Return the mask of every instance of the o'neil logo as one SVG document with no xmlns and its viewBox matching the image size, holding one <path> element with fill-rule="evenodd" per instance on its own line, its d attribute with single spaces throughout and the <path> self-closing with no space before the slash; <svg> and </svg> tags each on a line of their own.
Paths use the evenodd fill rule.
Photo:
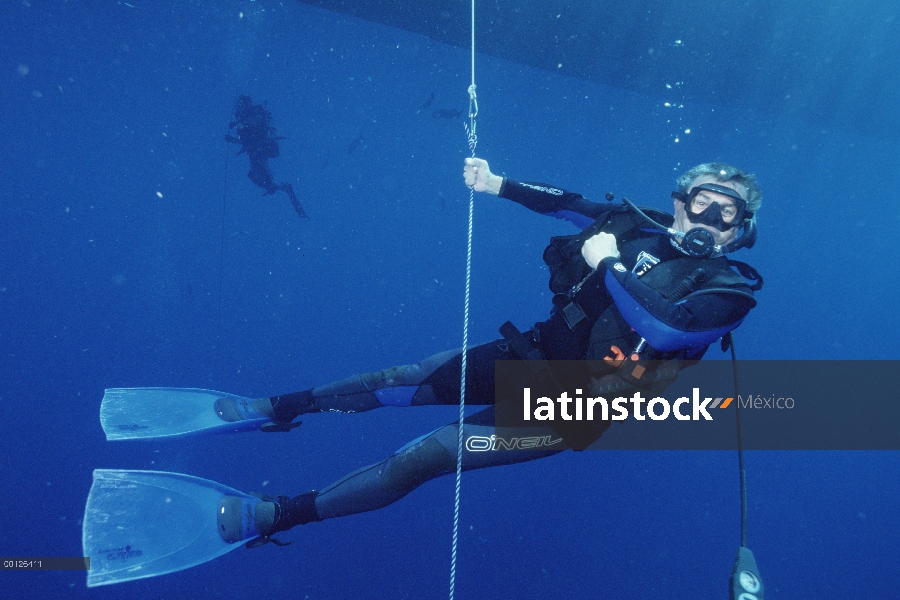
<svg viewBox="0 0 900 600">
<path fill-rule="evenodd" d="M 556 445 L 564 440 L 558 438 L 548 435 L 543 436 L 515 437 L 505 438 L 494 435 L 488 436 L 469 436 L 466 440 L 465 446 L 468 451 L 473 452 L 479 452 L 505 450 L 512 450 L 535 449 Z"/>
</svg>

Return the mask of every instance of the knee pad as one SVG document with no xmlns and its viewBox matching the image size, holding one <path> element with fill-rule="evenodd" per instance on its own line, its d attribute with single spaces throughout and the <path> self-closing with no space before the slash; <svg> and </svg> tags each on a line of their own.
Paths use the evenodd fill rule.
<svg viewBox="0 0 900 600">
<path fill-rule="evenodd" d="M 367 389 L 372 391 L 386 387 L 407 385 L 404 376 L 410 365 L 402 365 L 393 367 L 380 371 L 372 372 L 360 374 L 359 377 Z"/>
</svg>

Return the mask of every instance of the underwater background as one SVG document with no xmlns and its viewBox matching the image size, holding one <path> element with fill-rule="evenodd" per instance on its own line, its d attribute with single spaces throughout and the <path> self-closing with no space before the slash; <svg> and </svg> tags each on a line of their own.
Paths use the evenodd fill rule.
<svg viewBox="0 0 900 600">
<path fill-rule="evenodd" d="M 0 403 L 2 407 L 0 553 L 5 556 L 79 556 L 84 505 L 94 468 L 152 469 L 197 475 L 248 492 L 295 495 L 382 459 L 407 442 L 455 418 L 455 407 L 389 408 L 358 415 L 313 415 L 289 435 L 245 434 L 154 442 L 106 442 L 97 417 L 104 388 L 151 386 L 212 388 L 251 397 L 298 391 L 360 372 L 411 362 L 461 344 L 468 194 L 461 181 L 471 60 L 464 37 L 456 47 L 396 28 L 296 2 L 244 1 L 79 2 L 18 0 L 0 6 L 0 90 L 3 151 L 0 192 Z M 764 195 L 758 244 L 737 254 L 766 277 L 758 305 L 735 334 L 740 358 L 896 360 L 900 145 L 895 122 L 877 126 L 900 106 L 854 107 L 851 116 L 825 123 L 817 116 L 752 108 L 684 87 L 689 74 L 674 67 L 658 88 L 637 92 L 478 53 L 478 149 L 496 174 L 557 185 L 599 201 L 607 191 L 668 211 L 675 177 L 697 163 L 719 159 L 758 174 Z M 738 462 L 734 452 L 591 452 L 468 473 L 463 479 L 456 589 L 459 598 L 724 598 L 739 536 Z M 300 527 L 280 536 L 294 544 L 236 551 L 180 573 L 88 590 L 83 572 L 2 572 L 3 598 L 443 598 L 448 594 L 454 478 L 445 476 L 380 511 Z M 898 596 L 900 454 L 893 452 L 748 452 L 748 537 L 770 598 L 890 598 Z M 551 299 L 541 255 L 549 236 L 573 233 L 572 227 L 483 193 L 476 196 L 469 340 L 474 344 L 494 339 L 507 318 L 523 328 L 546 317 Z M 838 107 L 845 92 L 860 100 L 883 97 L 866 91 L 900 86 L 900 4 L 790 3 L 830 36 L 845 23 L 869 26 L 852 63 L 829 55 L 827 39 L 805 49 L 807 60 L 833 66 L 791 76 L 797 89 L 831 89 Z M 265 197 L 247 178 L 247 158 L 223 140 L 240 93 L 265 103 L 281 136 L 281 156 L 271 161 L 276 181 L 291 182 L 311 219 L 300 220 L 283 193 Z M 697 1 L 655 37 L 675 47 L 722 5 Z M 735 85 L 734 94 L 765 96 L 785 74 L 763 61 L 752 84 Z M 789 37 L 773 19 L 778 36 L 748 40 L 769 49 L 775 66 L 789 50 Z M 511 55 L 533 41 L 506 29 Z M 469 3 L 458 2 L 459 20 L 469 21 Z M 742 15 L 765 8 L 740 2 Z M 714 344 L 708 358 L 727 358 Z"/>
</svg>

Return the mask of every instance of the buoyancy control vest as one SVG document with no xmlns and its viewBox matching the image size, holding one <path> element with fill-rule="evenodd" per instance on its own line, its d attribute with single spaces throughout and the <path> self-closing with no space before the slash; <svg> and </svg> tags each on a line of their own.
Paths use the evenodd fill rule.
<svg viewBox="0 0 900 600">
<path fill-rule="evenodd" d="M 628 397 L 639 391 L 650 397 L 661 394 L 677 377 L 680 370 L 697 362 L 705 351 L 707 345 L 662 351 L 649 347 L 626 321 L 615 303 L 611 302 L 591 325 L 589 342 L 583 369 L 567 369 L 564 378 L 537 347 L 532 346 L 510 321 L 501 326 L 501 332 L 516 355 L 529 362 L 530 385 L 544 387 L 547 395 L 578 388 L 593 396 L 602 396 L 607 398 Z M 586 316 L 577 303 L 580 286 L 593 272 L 580 253 L 585 241 L 600 232 L 613 234 L 621 247 L 643 235 L 644 219 L 626 206 L 614 208 L 577 235 L 552 237 L 542 257 L 550 270 L 550 288 L 554 293 L 554 310 L 566 314 L 566 307 L 577 306 L 570 314 Z M 693 294 L 712 293 L 738 295 L 755 304 L 752 291 L 762 288 L 762 279 L 750 266 L 723 258 L 698 258 L 685 256 L 663 261 L 643 273 L 641 281 L 671 301 L 681 300 Z M 599 438 L 609 425 L 609 421 L 558 421 L 551 425 L 573 450 L 583 450 Z M 672 223 L 673 217 L 659 211 L 644 209 L 660 223 Z M 641 348 L 640 354 L 634 351 L 610 357 L 615 350 Z M 575 333 L 575 326 L 564 316 L 571 333 Z M 757 280 L 753 286 L 746 279 Z"/>
<path fill-rule="evenodd" d="M 660 262 L 640 276 L 640 281 L 675 303 L 694 294 L 714 293 L 740 296 L 755 305 L 752 292 L 761 287 L 761 277 L 748 265 L 722 257 L 702 258 L 684 256 Z M 586 240 L 601 232 L 613 234 L 621 247 L 644 234 L 641 227 L 647 224 L 642 217 L 625 205 L 613 208 L 577 235 L 552 237 L 542 256 L 550 271 L 549 287 L 554 293 L 554 304 L 558 310 L 571 311 L 571 304 L 576 302 L 572 290 L 592 272 L 581 254 L 581 249 Z M 616 305 L 612 303 L 592 325 L 586 360 L 602 360 L 608 356 L 612 347 L 624 349 L 636 347 L 641 338 L 624 319 Z M 669 360 L 681 358 L 699 359 L 709 342 L 700 346 L 661 351 L 647 346 L 641 356 L 656 360 Z M 658 222 L 669 227 L 675 219 L 670 215 L 653 209 L 641 209 Z M 721 336 L 739 325 L 739 320 L 730 327 L 721 329 Z M 751 286 L 746 279 L 753 279 L 758 282 Z M 741 273 L 735 272 L 732 267 L 739 269 Z"/>
</svg>

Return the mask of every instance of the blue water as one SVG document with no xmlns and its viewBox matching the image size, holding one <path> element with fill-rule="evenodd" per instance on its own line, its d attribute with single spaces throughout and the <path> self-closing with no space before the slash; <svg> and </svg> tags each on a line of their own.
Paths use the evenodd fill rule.
<svg viewBox="0 0 900 600">
<path fill-rule="evenodd" d="M 359 415 L 315 415 L 288 436 L 259 434 L 151 443 L 106 443 L 97 413 L 104 388 L 148 386 L 207 387 L 255 397 L 299 390 L 359 372 L 413 361 L 461 343 L 468 192 L 459 177 L 467 150 L 461 119 L 434 118 L 433 109 L 465 109 L 470 75 L 468 52 L 406 32 L 298 4 L 265 1 L 84 3 L 30 0 L 1 7 L 3 156 L 0 195 L 0 394 L 2 409 L 0 555 L 80 555 L 82 513 L 94 468 L 154 469 L 189 473 L 247 491 L 297 494 L 381 459 L 412 438 L 454 419 L 454 408 L 386 409 Z M 674 178 L 695 163 L 721 159 L 757 173 L 765 195 L 757 247 L 740 254 L 766 277 L 759 304 L 737 333 L 743 359 L 897 359 L 895 312 L 900 145 L 897 140 L 820 127 L 811 121 L 684 101 L 677 85 L 650 97 L 478 55 L 479 153 L 498 174 L 553 183 L 598 199 L 608 190 L 666 210 Z M 740 527 L 736 459 L 733 453 L 589 452 L 467 474 L 463 483 L 457 598 L 724 598 Z M 453 481 L 444 477 L 380 511 L 297 528 L 285 536 L 293 546 L 238 550 L 206 565 L 164 577 L 87 591 L 82 572 L 0 573 L 0 595 L 9 598 L 444 598 L 448 591 Z M 898 590 L 900 455 L 895 452 L 748 453 L 749 538 L 771 598 L 890 598 Z M 540 254 L 549 236 L 572 233 L 569 227 L 488 195 L 476 202 L 470 340 L 490 340 L 506 318 L 524 327 L 546 316 L 550 298 Z M 283 194 L 263 198 L 246 176 L 247 161 L 223 141 L 239 93 L 266 102 L 282 140 L 274 178 L 292 183 L 311 219 L 300 221 Z M 818 78 L 808 85 L 843 85 Z"/>
</svg>

